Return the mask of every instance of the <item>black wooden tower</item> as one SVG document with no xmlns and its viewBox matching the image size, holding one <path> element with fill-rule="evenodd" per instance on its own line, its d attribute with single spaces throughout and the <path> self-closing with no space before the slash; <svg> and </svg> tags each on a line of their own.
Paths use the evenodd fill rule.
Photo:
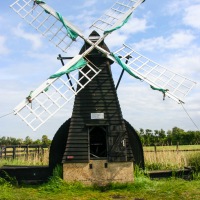
<svg viewBox="0 0 200 200">
<path fill-rule="evenodd" d="M 50 167 L 54 168 L 58 163 L 88 163 L 92 160 L 106 160 L 108 164 L 114 162 L 133 162 L 141 167 L 144 167 L 144 162 L 142 146 L 137 134 L 130 124 L 126 121 L 123 118 L 111 71 L 111 67 L 112 62 L 105 57 L 102 53 L 95 49 L 91 53 L 87 55 L 87 59 L 101 70 L 100 74 L 93 79 L 75 98 L 72 117 L 64 123 L 56 133 L 52 142 L 50 153 Z M 94 42 L 97 41 L 100 36 L 94 30 L 88 38 Z M 100 46 L 109 52 L 109 50 L 103 40 L 99 46 Z M 84 52 L 90 46 L 86 43 L 81 49 L 80 53 Z"/>
</svg>

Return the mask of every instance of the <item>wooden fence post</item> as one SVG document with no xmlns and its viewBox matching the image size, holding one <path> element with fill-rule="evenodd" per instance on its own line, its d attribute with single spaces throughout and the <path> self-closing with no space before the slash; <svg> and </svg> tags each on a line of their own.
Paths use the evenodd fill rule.
<svg viewBox="0 0 200 200">
<path fill-rule="evenodd" d="M 5 160 L 7 157 L 7 148 L 5 147 L 4 152 Z"/>
<path fill-rule="evenodd" d="M 28 160 L 29 154 L 29 150 L 28 146 L 29 148 L 28 144 L 26 147 L 26 160 Z"/>
<path fill-rule="evenodd" d="M 38 144 L 37 151 L 37 157 L 39 160 L 40 156 L 40 146 Z"/>
<path fill-rule="evenodd" d="M 179 142 L 177 142 L 176 149 L 177 153 L 179 150 Z"/>
<path fill-rule="evenodd" d="M 154 145 L 154 152 L 157 153 L 157 148 L 155 144 Z"/>
<path fill-rule="evenodd" d="M 12 156 L 14 160 L 16 157 L 16 147 L 15 146 L 11 147 L 13 148 L 13 156 Z"/>
<path fill-rule="evenodd" d="M 0 158 L 2 158 L 2 153 L 3 149 L 4 148 L 0 147 Z"/>
</svg>

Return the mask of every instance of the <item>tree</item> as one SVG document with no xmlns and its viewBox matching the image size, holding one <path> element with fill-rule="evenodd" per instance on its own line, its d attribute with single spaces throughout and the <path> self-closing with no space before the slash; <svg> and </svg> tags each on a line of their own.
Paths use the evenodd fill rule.
<svg viewBox="0 0 200 200">
<path fill-rule="evenodd" d="M 46 146 L 47 145 L 48 147 L 51 143 L 51 140 L 49 140 L 47 135 L 43 135 L 42 138 L 42 144 Z"/>
<path fill-rule="evenodd" d="M 178 144 L 176 143 L 182 144 L 183 141 L 182 140 L 184 132 L 184 130 L 177 127 L 174 127 L 172 130 L 172 140 L 173 144 Z"/>
<path fill-rule="evenodd" d="M 43 142 L 39 139 L 38 139 L 32 142 L 34 143 L 32 144 L 41 145 L 42 143 Z"/>
<path fill-rule="evenodd" d="M 159 145 L 164 145 L 164 143 L 166 139 L 166 135 L 164 130 L 162 128 L 158 133 L 159 141 Z"/>
<path fill-rule="evenodd" d="M 152 130 L 148 129 L 145 130 L 146 141 L 146 145 L 151 146 L 149 145 L 154 144 L 154 138 L 152 132 Z"/>
<path fill-rule="evenodd" d="M 144 134 L 144 129 L 140 128 L 140 131 L 138 132 L 142 145 L 145 145 Z"/>
<path fill-rule="evenodd" d="M 18 146 L 19 145 L 23 144 L 23 142 L 24 142 L 22 138 L 18 138 L 17 141 Z"/>
<path fill-rule="evenodd" d="M 167 132 L 167 140 L 166 138 L 167 142 L 167 145 L 172 145 L 172 132 L 173 131 L 169 130 Z"/>
<path fill-rule="evenodd" d="M 28 136 L 27 135 L 24 141 L 25 144 L 28 145 L 32 144 L 33 143 L 32 139 Z"/>
</svg>

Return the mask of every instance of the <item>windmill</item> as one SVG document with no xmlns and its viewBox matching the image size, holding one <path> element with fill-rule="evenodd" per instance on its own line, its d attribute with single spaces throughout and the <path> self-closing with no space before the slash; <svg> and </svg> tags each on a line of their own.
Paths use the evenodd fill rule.
<svg viewBox="0 0 200 200">
<path fill-rule="evenodd" d="M 122 73 L 125 71 L 134 78 L 148 83 L 151 89 L 159 91 L 163 93 L 163 98 L 168 97 L 179 103 L 184 103 L 184 98 L 194 86 L 195 82 L 189 79 L 171 71 L 155 62 L 138 53 L 128 45 L 124 44 L 120 49 L 112 54 L 104 42 L 105 38 L 114 31 L 123 27 L 128 21 L 132 13 L 145 0 L 119 0 L 101 17 L 90 26 L 102 34 L 93 31 L 87 39 L 81 31 L 43 1 L 37 0 L 18 0 L 11 5 L 11 8 L 32 26 L 64 52 L 67 52 L 72 45 L 77 41 L 81 40 L 85 43 L 79 54 L 70 59 L 71 60 L 62 66 L 56 73 L 52 75 L 37 88 L 28 95 L 14 110 L 15 114 L 19 116 L 24 122 L 35 131 L 57 112 L 65 106 L 69 101 L 75 97 L 75 101 L 72 116 L 58 131 L 56 135 L 59 135 L 62 129 L 66 130 L 65 140 L 61 139 L 65 144 L 58 160 L 61 159 L 64 167 L 64 179 L 87 181 L 91 180 L 94 182 L 101 178 L 104 181 L 112 180 L 117 181 L 131 181 L 132 167 L 132 161 L 135 157 L 134 149 L 136 145 L 142 151 L 134 129 L 123 119 L 114 84 L 110 70 L 110 65 L 114 62 L 123 68 Z M 54 139 L 51 150 L 54 157 L 56 150 L 52 147 L 58 145 Z M 50 160 L 54 167 L 56 162 Z M 73 177 L 70 174 L 76 170 Z M 62 62 L 64 58 L 60 56 Z M 138 141 L 135 145 L 134 141 Z M 84 178 L 82 174 L 86 174 Z"/>
</svg>

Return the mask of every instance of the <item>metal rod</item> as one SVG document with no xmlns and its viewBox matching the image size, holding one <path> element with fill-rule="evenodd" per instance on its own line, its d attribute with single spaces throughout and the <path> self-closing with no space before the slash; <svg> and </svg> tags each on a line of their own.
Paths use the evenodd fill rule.
<svg viewBox="0 0 200 200">
<path fill-rule="evenodd" d="M 59 56 L 57 58 L 59 61 L 60 59 L 63 65 L 65 63 L 61 60 L 68 59 L 73 59 L 73 57 L 61 57 L 60 53 Z"/>
<path fill-rule="evenodd" d="M 116 90 L 117 90 L 120 83 L 125 70 L 123 69 L 121 73 L 118 81 L 116 86 Z M 125 63 L 126 64 L 127 64 L 129 59 L 132 58 L 129 54 L 127 57 L 126 55 L 126 59 L 127 59 Z"/>
<path fill-rule="evenodd" d="M 125 70 L 123 69 L 121 73 L 118 81 L 116 87 L 116 91 L 118 89 L 119 83 L 120 83 Z"/>
<path fill-rule="evenodd" d="M 71 59 L 74 57 L 62 57 L 60 53 L 57 58 L 59 60 L 60 60 L 63 66 L 65 65 L 63 59 Z M 73 86 L 72 81 L 71 81 L 69 76 L 67 73 L 66 75 L 73 90 L 75 91 L 74 87 Z"/>
</svg>

